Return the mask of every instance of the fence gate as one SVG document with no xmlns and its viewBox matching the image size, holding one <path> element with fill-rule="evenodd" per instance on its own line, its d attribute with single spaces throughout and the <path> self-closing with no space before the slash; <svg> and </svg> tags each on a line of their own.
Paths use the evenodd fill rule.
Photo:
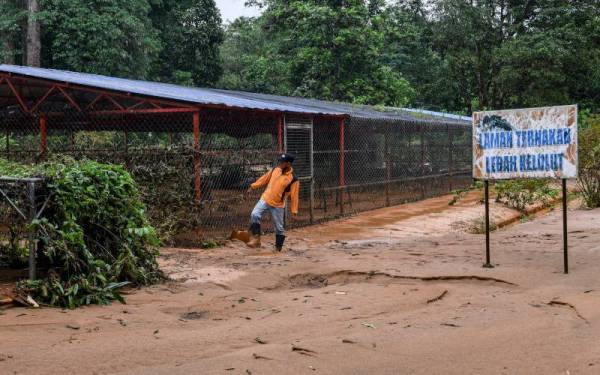
<svg viewBox="0 0 600 375">
<path fill-rule="evenodd" d="M 314 200 L 313 163 L 313 121 L 312 117 L 289 116 L 285 115 L 285 151 L 295 156 L 294 167 L 294 172 L 300 181 L 300 202 L 308 200 L 309 205 L 310 223 L 312 223 L 314 218 L 314 209 L 313 204 Z"/>
</svg>

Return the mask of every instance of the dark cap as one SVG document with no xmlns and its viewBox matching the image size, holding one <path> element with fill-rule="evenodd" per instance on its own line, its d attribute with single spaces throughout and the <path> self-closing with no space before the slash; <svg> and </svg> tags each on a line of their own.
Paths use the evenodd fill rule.
<svg viewBox="0 0 600 375">
<path fill-rule="evenodd" d="M 295 158 L 293 155 L 285 153 L 281 154 L 280 154 L 278 158 L 278 162 L 287 162 L 294 163 L 292 162 L 296 159 Z"/>
</svg>

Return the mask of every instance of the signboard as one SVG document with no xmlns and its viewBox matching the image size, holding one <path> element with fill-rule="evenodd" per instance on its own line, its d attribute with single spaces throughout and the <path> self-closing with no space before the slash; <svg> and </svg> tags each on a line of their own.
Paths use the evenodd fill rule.
<svg viewBox="0 0 600 375">
<path fill-rule="evenodd" d="M 548 178 L 570 179 L 577 178 L 578 157 L 577 152 L 577 105 L 480 112 L 473 113 L 473 178 L 479 179 Z"/>
</svg>

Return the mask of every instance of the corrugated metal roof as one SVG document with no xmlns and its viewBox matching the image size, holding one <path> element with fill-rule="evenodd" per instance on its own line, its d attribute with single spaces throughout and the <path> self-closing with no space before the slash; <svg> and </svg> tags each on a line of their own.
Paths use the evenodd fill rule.
<svg viewBox="0 0 600 375">
<path fill-rule="evenodd" d="M 306 114 L 337 115 L 346 115 L 367 118 L 392 119 L 400 119 L 410 121 L 448 121 L 466 123 L 464 119 L 448 118 L 444 114 L 434 115 L 433 113 L 414 115 L 404 109 L 387 107 L 383 108 L 302 98 L 203 88 L 195 88 L 164 83 L 126 79 L 92 74 L 40 68 L 9 65 L 0 65 L 0 72 L 8 73 L 48 80 L 114 91 L 123 92 L 157 98 L 207 105 L 217 105 L 238 108 L 287 112 Z"/>
</svg>

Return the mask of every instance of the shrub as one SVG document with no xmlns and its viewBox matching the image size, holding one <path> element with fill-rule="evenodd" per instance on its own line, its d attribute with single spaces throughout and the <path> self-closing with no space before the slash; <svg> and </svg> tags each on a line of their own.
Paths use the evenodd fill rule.
<svg viewBox="0 0 600 375">
<path fill-rule="evenodd" d="M 545 206 L 549 206 L 553 200 L 559 196 L 559 190 L 551 187 L 548 180 L 536 179 L 516 179 L 496 183 L 495 187 L 496 193 L 496 201 L 523 212 L 528 206 L 540 201 Z"/>
<path fill-rule="evenodd" d="M 163 278 L 156 261 L 159 242 L 154 229 L 149 223 L 138 189 L 133 179 L 122 167 L 89 161 L 67 161 L 51 162 L 31 167 L 17 165 L 4 161 L 0 162 L 0 175 L 24 175 L 46 177 L 50 199 L 42 217 L 34 222 L 34 229 L 40 233 L 42 248 L 41 258 L 48 266 L 48 270 L 40 280 L 20 282 L 17 287 L 17 292 L 24 295 L 29 294 L 40 303 L 71 308 L 78 306 L 97 303 L 104 304 L 114 300 L 123 300 L 118 290 L 126 284 L 145 285 L 157 282 Z"/>
<path fill-rule="evenodd" d="M 579 174 L 578 183 L 585 205 L 590 208 L 600 207 L 600 115 L 594 116 L 586 116 L 583 118 L 582 125 L 579 135 Z"/>
</svg>

